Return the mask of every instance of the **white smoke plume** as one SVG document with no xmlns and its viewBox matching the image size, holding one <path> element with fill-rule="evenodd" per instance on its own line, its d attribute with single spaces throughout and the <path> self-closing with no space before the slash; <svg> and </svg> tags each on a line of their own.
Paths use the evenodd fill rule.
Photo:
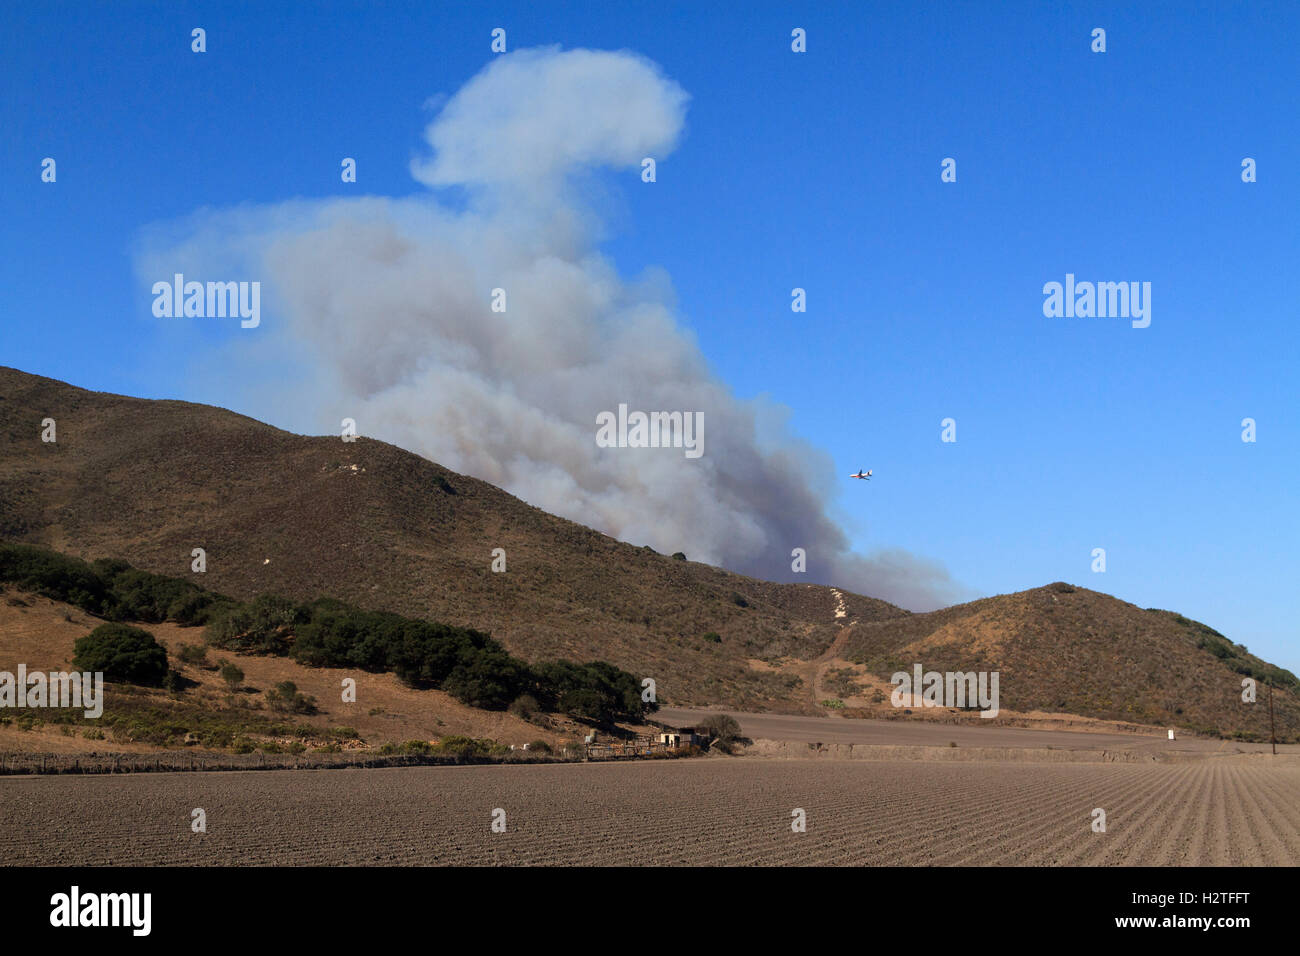
<svg viewBox="0 0 1300 956">
<path fill-rule="evenodd" d="M 836 471 L 828 457 L 787 433 L 780 410 L 737 399 L 711 371 L 689 332 L 679 325 L 667 276 L 654 272 L 629 281 L 598 251 L 601 223 L 575 181 L 598 167 L 639 169 L 643 156 L 663 160 L 682 133 L 688 96 L 652 63 L 632 53 L 547 48 L 500 55 L 447 101 L 425 133 L 432 155 L 412 164 L 412 174 L 432 191 L 412 198 L 304 201 L 200 215 L 162 234 L 137 258 L 142 278 L 232 270 L 234 262 L 264 283 L 263 330 L 238 336 L 244 373 L 265 361 L 261 404 L 282 417 L 310 403 L 315 421 L 355 417 L 359 430 L 501 487 L 537 506 L 627 541 L 769 579 L 826 582 L 919 610 L 949 604 L 958 590 L 941 567 L 896 550 L 859 556 L 827 511 Z M 634 410 L 704 412 L 704 456 L 689 460 L 680 449 L 598 448 L 595 416 L 622 403 Z M 435 190 L 462 186 L 469 200 L 456 209 Z M 798 546 L 808 554 L 808 574 L 791 574 L 791 551 Z M 492 289 L 506 290 L 506 312 L 490 310 Z"/>
</svg>

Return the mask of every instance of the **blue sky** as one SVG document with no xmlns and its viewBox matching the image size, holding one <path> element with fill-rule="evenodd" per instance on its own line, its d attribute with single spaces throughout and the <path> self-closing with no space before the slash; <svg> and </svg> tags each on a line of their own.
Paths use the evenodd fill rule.
<svg viewBox="0 0 1300 956">
<path fill-rule="evenodd" d="M 1300 672 L 1300 521 L 1293 491 L 1298 455 L 1297 252 L 1300 9 L 1293 4 L 1212 5 L 814 4 L 423 4 L 359 4 L 6 4 L 0 14 L 1 289 L 0 363 L 107 391 L 214 402 L 294 430 L 331 430 L 264 402 L 233 367 L 224 388 L 192 372 L 194 339 L 161 334 L 133 262 L 145 230 L 203 210 L 357 195 L 408 197 L 427 192 L 410 174 L 439 95 L 452 95 L 490 62 L 489 31 L 504 26 L 510 49 L 549 45 L 636 51 L 690 94 L 682 137 L 650 186 L 631 170 L 597 172 L 607 237 L 599 247 L 628 278 L 656 266 L 670 275 L 679 316 L 716 374 L 742 398 L 763 396 L 790 409 L 790 429 L 830 455 L 842 486 L 831 507 L 857 549 L 900 548 L 941 564 L 970 595 L 1003 593 L 1063 580 L 1190 616 Z M 1082 280 L 1151 282 L 1152 325 L 1135 330 L 1123 319 L 1044 318 L 1042 286 L 1069 273 Z M 339 182 L 339 157 L 358 158 L 359 183 Z M 808 313 L 790 312 L 790 289 L 807 288 Z M 208 53 L 190 53 L 189 31 L 206 28 Z M 40 182 L 40 160 L 57 158 L 58 183 Z M 808 30 L 808 53 L 789 51 L 794 26 Z M 1242 157 L 1258 161 L 1258 183 L 1240 181 Z M 942 158 L 957 159 L 957 183 L 940 183 Z M 957 443 L 939 442 L 941 419 L 957 420 Z M 1107 30 L 1106 53 L 1089 51 L 1092 28 Z M 842 480 L 859 466 L 876 469 L 871 484 Z M 1240 421 L 1257 420 L 1258 442 L 1242 443 Z M 1094 547 L 1107 549 L 1107 573 L 1090 571 Z"/>
</svg>

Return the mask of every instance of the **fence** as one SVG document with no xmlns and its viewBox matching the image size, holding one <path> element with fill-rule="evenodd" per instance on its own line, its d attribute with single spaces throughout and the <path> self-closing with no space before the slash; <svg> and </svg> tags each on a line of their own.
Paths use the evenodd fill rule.
<svg viewBox="0 0 1300 956">
<path fill-rule="evenodd" d="M 657 756 L 671 756 L 684 755 L 690 748 L 674 746 L 651 739 L 639 738 L 635 741 L 615 742 L 604 744 L 591 744 L 585 745 L 586 756 L 588 760 L 630 759 Z"/>
<path fill-rule="evenodd" d="M 510 762 L 555 762 L 558 758 L 516 752 L 501 759 L 415 754 L 337 753 L 315 753 L 300 755 L 274 754 L 231 754 L 176 752 L 101 754 L 62 754 L 16 753 L 0 754 L 0 775 L 77 773 L 92 774 L 293 769 L 372 768 Z"/>
<path fill-rule="evenodd" d="M 65 754 L 24 752 L 0 753 L 0 775 L 53 774 L 96 774 L 293 769 L 374 768 L 465 764 L 569 762 L 575 759 L 604 760 L 688 756 L 693 748 L 662 743 L 652 738 L 640 737 L 634 740 L 583 745 L 581 754 L 568 755 L 572 747 L 557 755 L 517 750 L 501 757 L 466 757 L 451 755 L 407 754 L 381 754 L 370 752 L 311 753 L 298 755 L 257 753 L 236 754 L 184 751 L 168 751 L 149 753 L 95 753 Z"/>
</svg>

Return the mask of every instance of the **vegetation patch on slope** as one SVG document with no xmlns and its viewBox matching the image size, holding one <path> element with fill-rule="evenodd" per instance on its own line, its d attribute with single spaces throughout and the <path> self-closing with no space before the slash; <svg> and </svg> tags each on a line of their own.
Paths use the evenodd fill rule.
<svg viewBox="0 0 1300 956">
<path fill-rule="evenodd" d="M 117 620 L 206 624 L 205 637 L 210 646 L 246 653 L 280 655 L 312 667 L 352 667 L 371 672 L 392 672 L 411 687 L 439 688 L 469 706 L 500 711 L 523 699 L 540 708 L 602 723 L 643 720 L 658 704 L 642 700 L 640 681 L 633 675 L 604 662 L 551 661 L 532 666 L 511 655 L 486 633 L 390 613 L 364 610 L 327 597 L 303 605 L 269 594 L 246 603 L 208 592 L 186 581 L 141 571 L 117 560 L 84 561 L 35 546 L 0 543 L 0 581 L 73 605 L 92 614 Z M 109 661 L 120 678 L 148 684 L 161 683 L 167 671 L 164 654 L 160 671 L 148 653 L 151 634 L 115 623 L 98 628 L 77 654 L 89 663 Z"/>
</svg>

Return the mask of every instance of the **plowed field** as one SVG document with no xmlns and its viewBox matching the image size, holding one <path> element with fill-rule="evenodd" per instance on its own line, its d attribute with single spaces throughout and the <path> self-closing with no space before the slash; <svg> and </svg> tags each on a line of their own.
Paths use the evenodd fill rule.
<svg viewBox="0 0 1300 956">
<path fill-rule="evenodd" d="M 712 759 L 616 764 L 465 767 L 4 778 L 0 780 L 0 854 L 5 864 L 172 864 L 641 865 L 654 864 L 863 865 L 972 864 L 1085 865 L 1300 865 L 1300 764 L 1293 757 L 1214 756 L 1180 763 L 1119 764 L 949 763 L 813 760 Z M 191 809 L 206 810 L 207 833 L 190 832 Z M 1091 831 L 1093 808 L 1106 810 L 1106 833 Z M 791 832 L 794 808 L 806 811 L 807 832 Z M 490 829 L 495 807 L 506 811 L 506 833 Z"/>
</svg>

